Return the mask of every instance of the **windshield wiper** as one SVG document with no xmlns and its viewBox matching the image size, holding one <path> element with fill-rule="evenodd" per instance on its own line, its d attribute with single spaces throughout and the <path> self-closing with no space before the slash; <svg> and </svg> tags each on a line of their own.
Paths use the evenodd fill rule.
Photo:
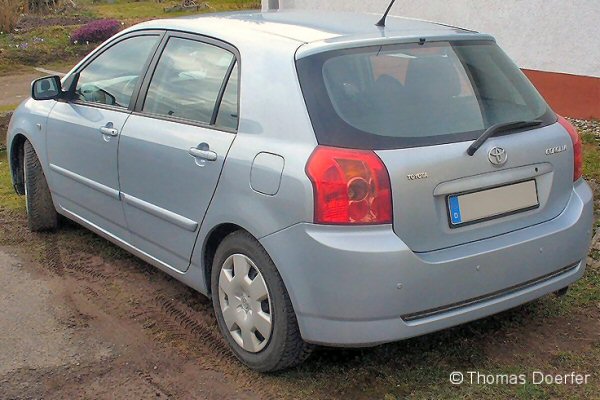
<svg viewBox="0 0 600 400">
<path fill-rule="evenodd" d="M 484 131 L 482 135 L 475 140 L 469 147 L 467 150 L 467 154 L 472 157 L 475 153 L 487 139 L 500 132 L 525 128 L 529 127 L 533 127 L 542 124 L 542 121 L 538 120 L 533 120 L 531 121 L 519 121 L 506 123 L 502 123 L 496 124 L 490 127 Z"/>
</svg>

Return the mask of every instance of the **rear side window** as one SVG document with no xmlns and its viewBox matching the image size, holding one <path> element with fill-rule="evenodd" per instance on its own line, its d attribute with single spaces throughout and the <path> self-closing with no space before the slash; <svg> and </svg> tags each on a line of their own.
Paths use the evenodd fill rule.
<svg viewBox="0 0 600 400">
<path fill-rule="evenodd" d="M 216 105 L 220 101 L 227 80 L 235 63 L 235 56 L 227 50 L 210 44 L 188 39 L 174 37 L 169 40 L 159 60 L 149 86 L 147 94 L 143 107 L 144 112 L 207 124 L 214 124 L 216 116 Z M 234 103 L 230 106 L 236 110 L 229 112 L 237 117 L 237 94 Z"/>
<path fill-rule="evenodd" d="M 492 42 L 434 42 L 423 45 L 415 44 L 391 45 L 336 51 L 318 54 L 298 60 L 297 65 L 301 86 L 319 143 L 334 146 L 367 149 L 388 149 L 448 143 L 474 139 L 490 126 L 499 123 L 539 119 L 548 124 L 555 122 L 555 117 L 543 99 L 514 63 Z"/>
</svg>

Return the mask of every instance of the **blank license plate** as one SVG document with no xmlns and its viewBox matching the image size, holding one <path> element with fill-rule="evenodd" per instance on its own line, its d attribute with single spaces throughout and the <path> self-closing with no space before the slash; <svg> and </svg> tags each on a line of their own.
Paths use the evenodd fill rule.
<svg viewBox="0 0 600 400">
<path fill-rule="evenodd" d="M 448 205 L 451 227 L 456 227 L 461 225 L 474 223 L 536 208 L 539 206 L 536 183 L 535 180 L 532 180 L 519 183 L 486 190 L 458 195 L 452 195 L 448 197 Z"/>
</svg>

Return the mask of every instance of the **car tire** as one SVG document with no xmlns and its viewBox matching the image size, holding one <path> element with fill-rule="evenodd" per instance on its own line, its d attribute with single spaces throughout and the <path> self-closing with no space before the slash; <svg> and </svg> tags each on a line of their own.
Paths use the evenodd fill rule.
<svg viewBox="0 0 600 400">
<path fill-rule="evenodd" d="M 41 164 L 31 143 L 27 140 L 24 144 L 24 179 L 26 206 L 29 229 L 34 232 L 54 230 L 58 227 L 58 214 L 54 206 L 51 195 Z"/>
<path fill-rule="evenodd" d="M 237 231 L 227 236 L 219 245 L 214 258 L 211 274 L 211 285 L 213 305 L 219 328 L 236 357 L 243 363 L 252 369 L 261 372 L 271 372 L 288 368 L 300 364 L 310 355 L 315 346 L 305 343 L 301 337 L 295 313 L 283 282 L 271 258 L 257 240 L 245 231 Z M 243 326 L 254 319 L 259 320 L 258 314 L 268 315 L 270 320 L 270 335 L 262 335 L 256 327 L 250 340 L 246 341 L 252 330 L 247 327 L 244 331 L 238 325 Z M 238 260 L 244 260 L 248 265 L 249 272 L 236 275 L 245 283 L 233 283 L 235 279 L 234 270 L 246 270 L 242 267 L 236 267 Z M 252 295 L 262 290 L 252 290 L 250 286 L 256 287 L 259 279 L 263 280 L 268 298 Z M 232 326 L 231 313 L 227 312 L 227 306 L 235 311 L 236 321 Z M 245 295 L 249 297 L 244 306 L 243 299 Z M 229 318 L 229 327 L 225 320 L 225 313 Z M 227 293 L 222 287 L 227 286 Z M 257 313 L 255 307 L 260 307 Z M 263 299 L 260 303 L 257 298 Z"/>
</svg>

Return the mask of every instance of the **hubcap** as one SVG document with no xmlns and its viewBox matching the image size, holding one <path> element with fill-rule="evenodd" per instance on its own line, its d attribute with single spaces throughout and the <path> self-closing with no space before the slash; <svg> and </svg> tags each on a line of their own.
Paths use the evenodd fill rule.
<svg viewBox="0 0 600 400">
<path fill-rule="evenodd" d="M 254 353 L 261 351 L 267 344 L 272 332 L 272 311 L 270 297 L 264 278 L 252 260 L 243 254 L 235 254 L 228 257 L 222 267 L 219 277 L 219 298 L 221 312 L 226 326 L 236 343 L 246 351 Z"/>
</svg>

